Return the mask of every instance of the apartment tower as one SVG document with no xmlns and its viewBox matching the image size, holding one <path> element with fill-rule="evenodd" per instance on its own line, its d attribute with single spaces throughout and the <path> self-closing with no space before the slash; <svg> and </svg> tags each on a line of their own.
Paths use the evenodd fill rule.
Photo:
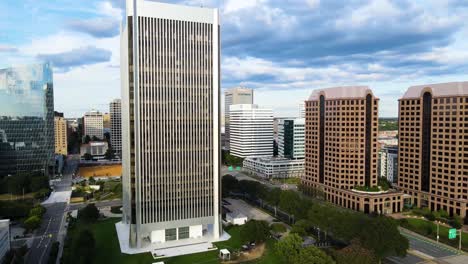
<svg viewBox="0 0 468 264">
<path fill-rule="evenodd" d="M 161 249 L 218 241 L 222 233 L 220 203 L 220 115 L 220 104 L 219 21 L 217 9 L 191 7 L 140 0 L 127 0 L 126 15 L 121 34 L 122 127 L 123 201 L 123 217 L 119 228 L 119 240 L 129 240 L 129 248 L 154 248 Z"/>
<path fill-rule="evenodd" d="M 121 100 L 119 99 L 114 99 L 110 104 L 110 112 L 109 110 L 110 116 L 111 138 L 111 145 L 112 149 L 115 153 L 115 155 L 119 158 L 121 158 L 122 154 L 122 129 L 121 106 Z"/>
<path fill-rule="evenodd" d="M 67 126 L 66 121 L 64 118 L 63 113 L 55 112 L 54 119 L 55 141 L 55 154 L 67 155 L 68 151 L 67 150 Z"/>
<path fill-rule="evenodd" d="M 377 163 L 378 105 L 379 99 L 375 97 L 370 89 L 365 86 L 349 86 L 315 90 L 306 103 L 306 110 L 305 175 L 302 179 L 302 183 L 306 189 L 315 194 L 319 193 L 327 200 L 338 205 L 359 211 L 367 212 L 390 213 L 400 211 L 403 206 L 400 193 L 388 191 L 372 191 L 377 189 Z"/>
<path fill-rule="evenodd" d="M 405 193 L 410 195 L 412 205 L 420 207 L 427 207 L 434 211 L 445 210 L 451 215 L 456 214 L 464 218 L 468 213 L 468 82 L 455 82 L 449 83 L 423 85 L 410 87 L 399 101 L 399 158 L 398 185 Z"/>
<path fill-rule="evenodd" d="M 225 119 L 224 128 L 225 126 L 225 132 L 226 148 L 229 149 L 230 143 L 230 128 L 229 124 L 230 124 L 229 110 L 231 105 L 240 104 L 253 104 L 253 100 L 254 94 L 252 89 L 240 87 L 237 87 L 226 90 L 224 94 L 225 98 L 225 107 L 224 111 Z"/>
<path fill-rule="evenodd" d="M 263 108 L 253 104 L 239 104 L 230 106 L 230 116 L 231 136 L 230 154 L 239 157 L 244 158 L 250 156 L 273 156 L 273 109 Z"/>
</svg>

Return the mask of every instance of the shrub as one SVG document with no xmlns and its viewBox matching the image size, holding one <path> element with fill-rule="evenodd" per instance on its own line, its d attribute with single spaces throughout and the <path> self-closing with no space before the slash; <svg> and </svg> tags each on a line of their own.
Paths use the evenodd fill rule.
<svg viewBox="0 0 468 264">
<path fill-rule="evenodd" d="M 283 233 L 287 231 L 286 227 L 283 224 L 279 223 L 275 223 L 270 226 L 272 231 L 276 233 Z"/>
<path fill-rule="evenodd" d="M 36 206 L 30 210 L 29 216 L 31 217 L 32 216 L 38 216 L 36 217 L 42 218 L 42 217 L 46 211 L 46 208 L 40 205 L 39 205 L 37 206 Z"/>
<path fill-rule="evenodd" d="M 436 220 L 436 218 L 433 213 L 426 213 L 424 216 L 427 220 L 432 221 Z"/>
</svg>

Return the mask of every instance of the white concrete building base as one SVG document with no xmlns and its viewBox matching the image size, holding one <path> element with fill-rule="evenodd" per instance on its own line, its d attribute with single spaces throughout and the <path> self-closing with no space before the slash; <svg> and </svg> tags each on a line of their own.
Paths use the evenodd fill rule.
<svg viewBox="0 0 468 264">
<path fill-rule="evenodd" d="M 120 246 L 121 252 L 127 254 L 137 254 L 149 252 L 152 254 L 155 259 L 162 258 L 172 257 L 197 253 L 218 249 L 211 243 L 229 240 L 231 235 L 223 231 L 223 234 L 219 238 L 215 239 L 211 236 L 207 236 L 200 238 L 195 238 L 165 242 L 163 243 L 146 243 L 140 248 L 131 248 L 129 245 L 129 225 L 119 222 L 116 225 L 117 234 Z"/>
</svg>

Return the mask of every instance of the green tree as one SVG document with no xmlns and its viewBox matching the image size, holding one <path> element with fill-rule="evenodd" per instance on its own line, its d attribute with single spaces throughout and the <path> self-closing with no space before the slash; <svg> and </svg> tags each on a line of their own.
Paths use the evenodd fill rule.
<svg viewBox="0 0 468 264">
<path fill-rule="evenodd" d="M 297 234 L 302 237 L 307 235 L 309 231 L 312 227 L 309 221 L 305 220 L 306 219 L 302 219 L 300 220 L 299 220 L 292 226 L 291 233 L 293 233 Z"/>
<path fill-rule="evenodd" d="M 106 158 L 104 159 L 111 160 L 115 158 L 115 153 L 111 147 L 109 147 L 106 151 L 104 157 Z"/>
<path fill-rule="evenodd" d="M 296 215 L 296 219 L 300 215 L 303 210 L 304 212 L 304 207 L 302 201 L 302 200 L 298 193 L 290 190 L 286 190 L 288 191 L 281 191 L 280 195 L 279 206 L 280 208 L 290 214 Z"/>
<path fill-rule="evenodd" d="M 93 185 L 97 182 L 96 181 L 94 177 L 90 177 L 88 181 L 89 181 L 89 184 Z"/>
<path fill-rule="evenodd" d="M 78 237 L 73 241 L 72 252 L 72 260 L 74 260 L 69 263 L 83 264 L 92 263 L 93 261 L 93 257 L 95 253 L 95 241 L 94 236 L 92 232 L 88 230 L 82 230 L 78 235 Z"/>
<path fill-rule="evenodd" d="M 406 256 L 406 252 L 409 247 L 409 241 L 403 236 L 402 236 L 398 230 L 396 221 L 384 216 L 380 216 L 370 219 L 365 226 L 365 232 L 361 232 L 360 237 L 360 241 L 365 248 L 372 250 L 376 257 L 380 260 L 384 259 L 385 257 L 397 255 L 398 256 Z"/>
<path fill-rule="evenodd" d="M 84 159 L 87 160 L 92 160 L 92 158 L 93 158 L 91 154 L 87 153 L 86 152 L 83 156 Z"/>
<path fill-rule="evenodd" d="M 234 176 L 227 174 L 229 175 L 224 175 L 222 178 L 222 193 L 223 197 L 227 197 L 228 196 L 230 191 L 235 191 L 239 182 Z"/>
<path fill-rule="evenodd" d="M 371 251 L 363 247 L 359 241 L 355 239 L 351 243 L 350 245 L 334 253 L 337 264 L 373 264 L 378 262 L 375 257 Z"/>
<path fill-rule="evenodd" d="M 99 217 L 99 211 L 95 204 L 91 203 L 92 204 L 88 204 L 85 208 L 79 210 L 78 213 L 78 219 L 87 222 L 95 222 Z"/>
<path fill-rule="evenodd" d="M 335 263 L 333 259 L 321 250 L 316 247 L 312 246 L 308 246 L 308 247 L 301 249 L 295 259 L 294 264 L 333 264 Z"/>
<path fill-rule="evenodd" d="M 240 233 L 241 238 L 243 242 L 250 242 L 254 241 L 258 243 L 266 241 L 269 235 L 270 227 L 269 229 L 269 224 L 265 221 L 250 220 L 245 224 L 243 225 L 241 230 Z"/>
<path fill-rule="evenodd" d="M 48 177 L 44 175 L 39 175 L 41 176 L 35 176 L 31 177 L 30 185 L 30 189 L 32 192 L 36 192 L 42 189 L 48 189 L 49 187 L 49 179 Z"/>
<path fill-rule="evenodd" d="M 38 205 L 36 206 L 30 210 L 29 216 L 38 216 L 40 219 L 46 211 L 46 208 L 40 205 Z"/>
<path fill-rule="evenodd" d="M 281 261 L 280 263 L 290 264 L 294 264 L 297 259 L 301 249 L 302 249 L 302 245 L 303 241 L 301 237 L 299 235 L 295 234 L 290 234 L 285 237 L 276 243 L 274 250 L 275 250 L 276 254 L 280 259 L 281 257 Z"/>
<path fill-rule="evenodd" d="M 282 192 L 280 188 L 273 188 L 269 190 L 268 189 L 265 196 L 265 200 L 271 205 L 274 206 L 278 206 L 280 202 L 280 198 L 281 192 Z"/>
<path fill-rule="evenodd" d="M 96 136 L 92 136 L 91 142 L 92 141 L 101 141 L 99 140 L 101 139 Z"/>
<path fill-rule="evenodd" d="M 85 144 L 88 144 L 91 140 L 91 139 L 89 135 L 86 135 L 83 140 L 84 145 Z"/>
<path fill-rule="evenodd" d="M 35 215 L 28 217 L 24 222 L 23 224 L 25 228 L 29 231 L 31 231 L 36 229 L 39 227 L 40 227 L 41 222 L 41 218 Z"/>
</svg>

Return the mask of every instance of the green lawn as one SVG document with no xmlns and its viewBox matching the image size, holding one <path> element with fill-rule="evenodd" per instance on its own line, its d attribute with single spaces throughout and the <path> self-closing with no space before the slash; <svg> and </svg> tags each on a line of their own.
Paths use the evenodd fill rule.
<svg viewBox="0 0 468 264">
<path fill-rule="evenodd" d="M 118 218 L 110 218 L 87 226 L 94 234 L 96 242 L 96 254 L 94 258 L 94 263 L 99 264 L 105 263 L 120 264 L 146 264 L 156 262 L 149 253 L 133 255 L 121 254 L 115 227 L 115 223 L 121 220 Z M 216 264 L 220 263 L 217 256 L 218 250 L 207 252 L 181 256 L 159 260 L 169 264 Z M 242 245 L 240 237 L 240 227 L 232 227 L 225 230 L 231 235 L 231 239 L 227 241 L 215 243 L 218 249 L 227 248 L 232 252 L 239 249 Z M 268 241 L 266 254 L 262 259 L 251 263 L 259 263 L 263 264 L 272 263 L 274 264 L 279 263 L 277 259 L 274 255 L 271 249 L 275 242 L 273 241 Z M 68 235 L 72 237 L 82 228 L 86 228 L 79 223 L 76 228 L 69 231 Z"/>
<path fill-rule="evenodd" d="M 275 179 L 274 181 L 285 184 L 292 184 L 299 185 L 301 183 L 301 179 L 299 178 L 291 177 L 293 178 L 279 179 Z"/>
<path fill-rule="evenodd" d="M 407 218 L 408 223 L 401 226 L 412 231 L 432 239 L 435 240 L 437 239 L 437 225 L 434 223 L 423 219 Z M 443 225 L 439 225 L 439 237 L 440 237 L 439 241 L 445 244 L 447 244 L 453 247 L 458 248 L 459 242 L 458 231 L 457 234 L 457 238 L 452 240 L 448 240 L 448 232 L 449 228 Z M 468 233 L 463 232 L 462 237 L 462 248 L 464 251 L 468 251 Z"/>
</svg>

